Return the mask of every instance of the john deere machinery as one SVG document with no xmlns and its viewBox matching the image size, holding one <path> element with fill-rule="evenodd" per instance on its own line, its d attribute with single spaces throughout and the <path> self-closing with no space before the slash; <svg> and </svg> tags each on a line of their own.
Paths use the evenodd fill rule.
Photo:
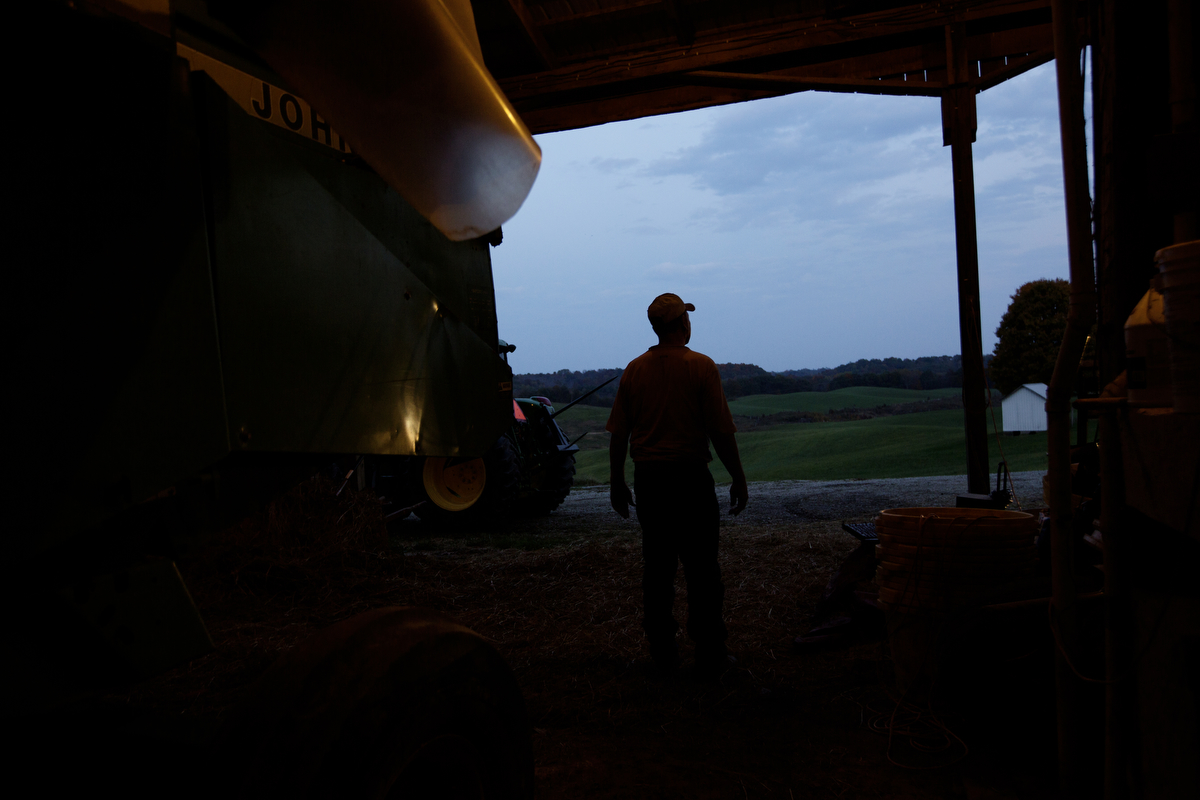
<svg viewBox="0 0 1200 800">
<path fill-rule="evenodd" d="M 507 523 L 524 518 L 543 516 L 555 510 L 568 495 L 574 481 L 576 444 L 569 442 L 554 418 L 557 414 L 550 400 L 543 397 L 514 398 L 508 427 L 488 450 L 478 457 L 422 457 L 366 456 L 358 458 L 344 476 L 348 481 L 361 471 L 362 486 L 371 486 L 384 500 L 385 513 L 390 520 L 402 519 L 413 512 L 428 524 L 451 530 Z M 505 360 L 516 346 L 500 340 L 499 350 Z"/>
<path fill-rule="evenodd" d="M 544 516 L 555 510 L 568 495 L 574 481 L 576 444 L 569 442 L 553 418 L 554 408 L 546 398 L 516 398 L 513 402 L 513 417 L 507 429 L 481 457 L 400 457 L 378 456 L 360 458 L 346 476 L 348 480 L 361 468 L 364 482 L 383 497 L 385 513 L 390 520 L 402 519 L 413 512 L 423 521 L 442 529 L 457 530 L 507 524 L 525 518 Z"/>
<path fill-rule="evenodd" d="M 213 646 L 172 559 L 181 546 L 328 464 L 361 455 L 417 458 L 449 468 L 488 455 L 505 434 L 517 448 L 510 370 L 500 352 L 488 242 L 527 194 L 540 162 L 537 147 L 483 66 L 468 0 L 253 2 L 182 0 L 43 1 L 25 4 L 6 19 L 20 51 L 8 107 L 21 118 L 20 147 L 8 160 L 8 430 L 10 590 L 16 593 L 7 712 L 34 715 L 110 685 L 148 677 L 204 653 Z M 469 747 L 429 752 L 421 735 L 381 750 L 350 793 L 383 796 L 422 752 L 467 783 L 470 796 L 525 796 L 533 780 L 528 739 L 514 682 L 488 644 L 450 621 L 410 610 L 353 624 L 307 648 L 306 663 L 279 666 L 282 675 L 306 671 L 376 641 L 394 666 L 375 688 L 394 703 L 381 714 L 406 714 L 401 698 L 451 669 L 459 683 L 423 700 L 428 735 L 467 737 Z M 317 735 L 344 739 L 295 767 L 303 786 L 329 785 L 349 764 L 331 761 L 363 733 L 336 728 L 363 698 L 350 692 Z M 305 698 L 276 692 L 246 725 L 247 735 L 281 724 Z M 246 766 L 268 776 L 286 754 L 263 751 Z M 460 754 L 483 748 L 508 765 L 494 770 Z M 438 717 L 442 701 L 471 718 Z"/>
</svg>

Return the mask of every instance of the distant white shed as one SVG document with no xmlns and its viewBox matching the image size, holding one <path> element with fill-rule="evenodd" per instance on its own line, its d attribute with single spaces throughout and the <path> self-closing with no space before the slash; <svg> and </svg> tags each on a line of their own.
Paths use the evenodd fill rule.
<svg viewBox="0 0 1200 800">
<path fill-rule="evenodd" d="M 1029 383 L 1021 386 L 1002 399 L 1003 431 L 1009 432 L 1047 431 L 1047 420 L 1045 405 L 1048 386 L 1043 383 Z"/>
</svg>

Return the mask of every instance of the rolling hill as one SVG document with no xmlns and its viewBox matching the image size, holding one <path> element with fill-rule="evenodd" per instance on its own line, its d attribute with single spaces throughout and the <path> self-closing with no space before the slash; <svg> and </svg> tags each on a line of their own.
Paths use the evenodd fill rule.
<svg viewBox="0 0 1200 800">
<path fill-rule="evenodd" d="M 777 395 L 753 395 L 730 401 L 730 410 L 734 415 L 757 416 L 792 411 L 803 411 L 825 413 L 832 409 L 849 408 L 871 408 L 882 405 L 906 403 L 935 398 L 954 397 L 961 394 L 961 389 L 956 388 L 925 390 L 867 387 L 852 387 L 826 392 L 801 392 Z"/>
<path fill-rule="evenodd" d="M 962 410 L 928 412 L 856 421 L 782 425 L 738 435 L 739 448 L 749 481 L 799 479 L 819 480 L 965 474 L 965 441 Z M 1000 438 L 1012 471 L 1041 470 L 1046 469 L 1046 440 L 1044 434 Z M 577 483 L 608 483 L 607 450 L 582 451 L 577 456 Z M 989 459 L 992 469 L 1001 458 L 994 435 L 989 437 Z M 729 476 L 717 460 L 711 466 L 717 482 L 729 482 Z M 1002 429 L 1002 419 L 998 408 L 995 421 Z M 628 478 L 632 480 L 632 464 L 627 464 Z"/>
<path fill-rule="evenodd" d="M 909 403 L 931 398 L 954 397 L 961 393 L 960 389 L 915 390 L 868 387 L 853 387 L 827 392 L 801 392 L 778 395 L 754 395 L 730 401 L 731 412 L 737 416 L 760 416 L 792 411 L 803 411 L 825 413 L 832 409 L 849 408 L 873 408 L 881 405 Z M 559 421 L 572 423 L 583 422 L 594 423 L 598 426 L 594 430 L 602 430 L 610 409 L 592 406 L 578 405 L 558 416 Z"/>
</svg>

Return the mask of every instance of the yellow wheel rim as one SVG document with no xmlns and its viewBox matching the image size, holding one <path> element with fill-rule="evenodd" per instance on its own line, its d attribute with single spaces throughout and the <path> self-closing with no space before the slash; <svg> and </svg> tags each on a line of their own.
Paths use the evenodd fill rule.
<svg viewBox="0 0 1200 800">
<path fill-rule="evenodd" d="M 423 485 L 430 500 L 436 505 L 448 511 L 462 511 L 473 505 L 482 495 L 486 482 L 486 471 L 482 458 L 462 460 L 439 457 L 430 457 L 425 460 L 422 472 Z"/>
</svg>

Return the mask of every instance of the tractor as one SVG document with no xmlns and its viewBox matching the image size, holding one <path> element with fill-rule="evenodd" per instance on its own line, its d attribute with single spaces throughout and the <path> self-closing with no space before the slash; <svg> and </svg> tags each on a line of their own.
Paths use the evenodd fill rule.
<svg viewBox="0 0 1200 800">
<path fill-rule="evenodd" d="M 556 412 L 550 400 L 544 397 L 513 398 L 512 415 L 507 429 L 481 457 L 431 457 L 362 456 L 344 476 L 348 480 L 361 468 L 363 482 L 382 496 L 388 520 L 399 520 L 413 512 L 423 521 L 440 529 L 455 530 L 484 527 L 516 519 L 545 516 L 556 510 L 569 494 L 575 476 L 575 454 L 580 449 L 567 438 L 555 420 Z M 505 360 L 516 346 L 499 339 L 499 350 Z"/>
</svg>

